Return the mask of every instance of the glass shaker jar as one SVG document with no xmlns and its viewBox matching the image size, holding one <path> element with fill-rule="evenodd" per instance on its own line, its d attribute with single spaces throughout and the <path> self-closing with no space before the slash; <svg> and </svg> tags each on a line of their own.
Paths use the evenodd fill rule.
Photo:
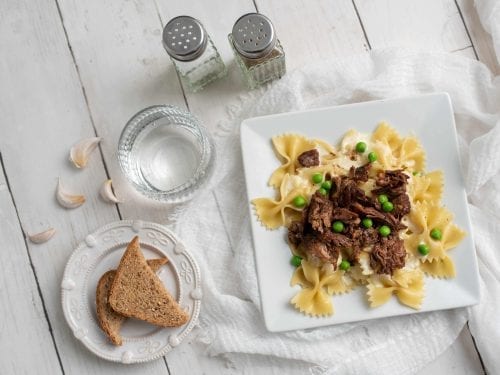
<svg viewBox="0 0 500 375">
<path fill-rule="evenodd" d="M 170 20 L 164 28 L 162 37 L 164 46 L 183 82 L 194 92 L 199 90 L 209 83 L 226 75 L 227 69 L 211 39 L 201 23 L 195 18 L 188 16 L 179 16 Z"/>
<path fill-rule="evenodd" d="M 234 53 L 237 63 L 241 69 L 247 84 L 250 89 L 256 88 L 269 81 L 282 77 L 286 73 L 285 54 L 280 42 L 277 38 L 273 25 L 267 17 L 258 13 L 248 13 L 239 18 L 233 26 L 232 33 L 228 35 L 229 41 Z"/>
</svg>

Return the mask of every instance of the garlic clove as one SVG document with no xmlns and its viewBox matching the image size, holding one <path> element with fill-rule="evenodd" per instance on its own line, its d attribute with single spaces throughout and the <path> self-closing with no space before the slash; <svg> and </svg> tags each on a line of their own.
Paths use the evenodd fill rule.
<svg viewBox="0 0 500 375">
<path fill-rule="evenodd" d="M 94 149 L 95 149 L 102 138 L 100 137 L 93 137 L 84 139 L 72 146 L 70 153 L 70 161 L 78 168 L 84 168 L 87 164 L 90 155 Z"/>
<path fill-rule="evenodd" d="M 28 235 L 29 240 L 34 243 L 39 244 L 46 242 L 51 238 L 52 238 L 56 231 L 54 228 L 49 228 L 48 230 L 38 233 L 32 235 Z"/>
<path fill-rule="evenodd" d="M 76 208 L 80 206 L 84 203 L 86 199 L 83 195 L 77 195 L 69 193 L 62 185 L 59 177 L 57 187 L 56 196 L 57 200 L 62 207 L 69 208 Z"/>
<path fill-rule="evenodd" d="M 113 180 L 109 179 L 105 181 L 104 182 L 100 189 L 100 194 L 103 199 L 107 202 L 112 203 L 121 203 L 121 201 L 117 198 L 112 189 L 112 181 Z"/>
</svg>

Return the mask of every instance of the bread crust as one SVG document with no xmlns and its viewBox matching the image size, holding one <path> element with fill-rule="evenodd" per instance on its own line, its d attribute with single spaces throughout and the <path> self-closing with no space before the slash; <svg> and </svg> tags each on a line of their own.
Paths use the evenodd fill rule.
<svg viewBox="0 0 500 375">
<path fill-rule="evenodd" d="M 111 270 L 104 273 L 99 280 L 96 290 L 96 304 L 97 316 L 99 325 L 113 344 L 118 346 L 122 345 L 122 338 L 120 334 L 120 329 L 127 317 L 114 311 L 111 307 L 108 302 L 109 291 L 116 274 L 116 270 Z M 153 272 L 158 271 L 160 267 L 168 262 L 168 258 L 151 259 L 146 262 Z"/>
<path fill-rule="evenodd" d="M 110 289 L 108 301 L 113 310 L 125 316 L 139 319 L 163 327 L 177 327 L 186 323 L 189 319 L 189 315 L 181 308 L 173 297 L 167 290 L 161 281 L 149 267 L 140 248 L 139 239 L 136 235 L 129 244 L 121 260 Z"/>
</svg>

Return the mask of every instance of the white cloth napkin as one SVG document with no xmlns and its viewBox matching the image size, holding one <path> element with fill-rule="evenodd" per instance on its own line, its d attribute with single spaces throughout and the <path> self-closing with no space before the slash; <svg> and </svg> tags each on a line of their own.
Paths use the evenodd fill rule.
<svg viewBox="0 0 500 375">
<path fill-rule="evenodd" d="M 476 61 L 450 54 L 418 53 L 401 50 L 385 50 L 345 60 L 316 63 L 291 73 L 267 89 L 251 92 L 233 107 L 215 135 L 219 155 L 217 169 L 211 188 L 205 190 L 179 214 L 175 229 L 197 257 L 202 273 L 204 298 L 200 320 L 206 334 L 204 338 L 209 355 L 223 355 L 231 360 L 236 369 L 246 366 L 258 365 L 261 355 L 274 356 L 277 366 L 285 366 L 296 360 L 308 362 L 312 374 L 412 374 L 439 355 L 454 341 L 468 319 L 484 363 L 492 374 L 500 365 L 500 359 L 495 353 L 500 340 L 500 233 L 497 228 L 500 223 L 500 79 L 492 76 L 486 67 Z M 268 333 L 262 320 L 253 254 L 239 140 L 239 125 L 243 119 L 255 116 L 376 99 L 401 97 L 420 93 L 448 91 L 452 99 L 460 142 L 463 171 L 466 181 L 481 276 L 482 298 L 480 304 L 473 308 L 427 313 L 285 333 Z"/>
</svg>

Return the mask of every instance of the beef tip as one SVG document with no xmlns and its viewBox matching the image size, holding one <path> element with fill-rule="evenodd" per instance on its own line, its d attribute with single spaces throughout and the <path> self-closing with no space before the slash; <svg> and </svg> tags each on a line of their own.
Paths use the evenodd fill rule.
<svg viewBox="0 0 500 375">
<path fill-rule="evenodd" d="M 312 197 L 309 205 L 308 214 L 308 221 L 312 228 L 312 229 L 321 233 L 324 231 L 324 228 L 328 228 L 332 225 L 331 219 L 333 211 L 333 203 L 326 197 L 322 195 L 317 191 Z"/>
<path fill-rule="evenodd" d="M 390 186 L 394 187 L 402 184 L 406 184 L 409 177 L 401 170 L 385 170 L 387 171 L 382 171 L 377 174 L 376 183 L 379 186 Z"/>
<path fill-rule="evenodd" d="M 392 213 L 384 213 L 384 218 L 383 223 L 384 223 L 390 227 L 393 231 L 398 231 L 406 228 L 406 226 L 399 221 Z"/>
<path fill-rule="evenodd" d="M 379 242 L 379 236 L 378 231 L 374 228 L 362 228 L 358 226 L 351 226 L 347 228 L 346 236 L 351 240 L 352 244 L 350 249 L 348 249 L 349 259 L 354 261 L 358 261 L 359 255 L 361 249 L 367 246 L 372 245 Z"/>
<path fill-rule="evenodd" d="M 337 220 L 341 221 L 345 224 L 359 224 L 360 220 L 358 214 L 346 208 L 338 207 L 337 207 L 333 209 L 332 220 L 332 222 Z"/>
<path fill-rule="evenodd" d="M 372 197 L 367 196 L 364 192 L 365 191 L 360 190 L 360 193 L 356 195 L 355 200 L 363 206 L 372 207 L 378 210 L 381 209 L 381 206 L 377 199 Z"/>
<path fill-rule="evenodd" d="M 351 264 L 358 263 L 359 263 L 359 258 L 361 251 L 361 247 L 359 246 L 353 246 L 348 253 L 348 260 L 349 260 Z"/>
<path fill-rule="evenodd" d="M 290 225 L 288 229 L 288 240 L 293 246 L 297 247 L 302 242 L 304 235 L 304 223 L 301 221 L 293 221 Z"/>
<path fill-rule="evenodd" d="M 369 171 L 371 167 L 371 163 L 368 163 L 364 165 L 356 168 L 353 165 L 350 169 L 349 173 L 349 177 L 359 183 L 363 183 L 368 181 L 369 177 Z"/>
<path fill-rule="evenodd" d="M 410 211 L 411 205 L 410 200 L 407 194 L 405 193 L 399 195 L 392 199 L 392 204 L 393 202 L 394 209 L 392 213 L 396 218 L 401 219 L 403 216 L 407 215 Z"/>
<path fill-rule="evenodd" d="M 332 263 L 335 267 L 336 265 L 339 254 L 339 249 L 332 246 L 323 241 L 312 234 L 307 234 L 301 243 L 300 247 L 309 257 L 314 258 L 326 263 Z"/>
<path fill-rule="evenodd" d="M 350 207 L 352 203 L 358 200 L 362 200 L 365 198 L 365 194 L 363 190 L 359 188 L 354 180 L 347 178 L 343 178 L 340 186 L 337 198 L 339 207 Z"/>
<path fill-rule="evenodd" d="M 407 228 L 391 213 L 380 212 L 376 209 L 372 207 L 365 207 L 360 204 L 356 202 L 350 207 L 359 214 L 365 217 L 373 219 L 379 222 L 387 225 L 393 230 L 398 231 L 402 229 Z"/>
<path fill-rule="evenodd" d="M 319 153 L 317 149 L 311 149 L 313 150 L 309 150 L 302 153 L 298 156 L 298 162 L 304 167 L 309 167 L 318 166 L 320 163 L 319 157 Z"/>
<path fill-rule="evenodd" d="M 384 238 L 379 242 L 375 244 L 370 255 L 370 265 L 375 272 L 379 274 L 387 274 L 392 275 L 396 269 L 399 269 L 405 266 L 406 251 L 402 240 L 395 236 Z"/>
<path fill-rule="evenodd" d="M 384 213 L 377 210 L 376 208 L 372 207 L 367 207 L 357 202 L 356 202 L 352 204 L 351 208 L 359 214 L 364 216 L 365 217 L 381 221 L 385 221 L 385 215 Z"/>
<path fill-rule="evenodd" d="M 373 228 L 367 228 L 362 230 L 361 237 L 361 241 L 364 247 L 365 246 L 372 245 L 378 242 L 379 242 L 379 236 L 378 232 L 375 228 L 371 227 Z"/>
<path fill-rule="evenodd" d="M 335 233 L 329 229 L 327 230 L 326 230 L 322 233 L 318 233 L 318 237 L 323 241 L 337 248 L 346 248 L 351 247 L 353 243 L 351 239 L 345 235 L 339 233 Z"/>
<path fill-rule="evenodd" d="M 330 190 L 330 200 L 333 202 L 335 206 L 338 206 L 338 198 L 341 188 L 343 178 L 339 176 L 333 176 L 331 179 L 332 186 Z"/>
<path fill-rule="evenodd" d="M 386 170 L 388 171 L 378 172 L 376 179 L 376 185 L 380 187 L 371 191 L 375 194 L 387 194 L 392 198 L 404 193 L 406 193 L 406 188 L 408 177 L 402 170 L 396 170 L 392 171 Z"/>
</svg>

